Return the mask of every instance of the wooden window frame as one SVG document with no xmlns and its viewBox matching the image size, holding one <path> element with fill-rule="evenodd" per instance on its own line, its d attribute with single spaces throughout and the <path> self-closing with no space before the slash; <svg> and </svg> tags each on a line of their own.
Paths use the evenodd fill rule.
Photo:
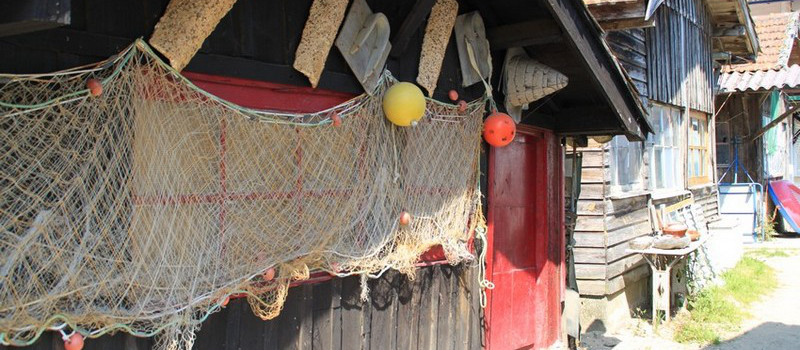
<svg viewBox="0 0 800 350">
<path fill-rule="evenodd" d="M 685 110 L 676 106 L 654 101 L 651 101 L 650 108 L 651 117 L 651 122 L 660 124 L 661 120 L 652 120 L 654 108 L 661 108 L 663 112 L 677 118 L 677 122 L 667 125 L 674 128 L 671 133 L 678 139 L 673 141 L 674 145 L 666 146 L 656 143 L 656 139 L 658 135 L 649 136 L 645 145 L 645 156 L 648 160 L 647 169 L 648 178 L 647 183 L 648 190 L 658 193 L 669 193 L 675 191 L 680 191 L 685 188 L 686 168 L 678 169 L 674 169 L 674 167 L 682 167 L 685 159 L 686 147 L 687 143 L 686 136 L 686 129 L 687 119 L 685 115 Z M 671 174 L 658 171 L 663 171 L 665 167 L 659 168 L 658 163 L 660 159 L 655 156 L 657 148 L 661 150 L 662 157 L 665 150 L 673 150 L 675 164 L 670 164 Z M 676 177 L 674 185 L 666 187 L 655 187 L 659 176 L 672 176 Z M 664 130 L 657 131 L 663 133 Z M 678 175 L 682 178 L 677 179 Z"/>
<path fill-rule="evenodd" d="M 686 172 L 689 187 L 704 185 L 708 184 L 712 182 L 711 176 L 712 174 L 711 165 L 712 163 L 710 158 L 711 152 L 711 146 L 709 117 L 706 113 L 694 110 L 690 110 L 687 122 L 687 134 L 686 147 L 687 145 L 686 162 L 687 165 Z M 695 151 L 700 151 L 701 155 L 701 169 L 704 173 L 696 176 L 692 176 L 691 172 L 693 168 L 690 162 L 691 155 Z M 692 122 L 697 119 L 703 127 L 703 132 L 700 136 L 701 145 L 692 145 Z"/>
<path fill-rule="evenodd" d="M 646 152 L 641 142 L 631 141 L 627 141 L 626 148 L 630 151 L 638 147 L 639 167 L 634 174 L 630 174 L 629 180 L 633 180 L 623 184 L 615 183 L 619 176 L 619 171 L 631 171 L 627 168 L 621 169 L 618 158 L 617 150 L 623 149 L 623 147 L 618 147 L 616 144 L 620 138 L 626 138 L 622 135 L 617 135 L 608 142 L 609 172 L 609 194 L 614 195 L 618 195 L 628 193 L 636 193 L 644 191 L 646 186 L 642 170 L 644 167 L 644 159 Z"/>
</svg>

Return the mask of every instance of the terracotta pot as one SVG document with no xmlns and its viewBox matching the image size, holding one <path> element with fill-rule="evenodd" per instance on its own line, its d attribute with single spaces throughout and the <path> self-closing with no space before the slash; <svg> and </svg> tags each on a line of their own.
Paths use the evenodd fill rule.
<svg viewBox="0 0 800 350">
<path fill-rule="evenodd" d="M 691 241 L 696 241 L 700 239 L 701 234 L 699 231 L 695 230 L 689 230 L 685 233 L 691 238 Z"/>
<path fill-rule="evenodd" d="M 688 227 L 684 224 L 678 223 L 674 223 L 669 225 L 663 229 L 663 233 L 667 235 L 671 235 L 679 238 L 684 237 L 688 229 Z"/>
</svg>

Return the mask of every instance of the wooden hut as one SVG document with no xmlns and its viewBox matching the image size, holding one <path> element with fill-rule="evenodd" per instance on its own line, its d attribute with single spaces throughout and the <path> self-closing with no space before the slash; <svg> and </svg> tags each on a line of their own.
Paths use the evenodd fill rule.
<svg viewBox="0 0 800 350">
<path fill-rule="evenodd" d="M 602 33 L 584 6 L 576 0 L 503 1 L 493 2 L 458 0 L 459 14 L 477 11 L 484 20 L 491 49 L 493 70 L 501 73 L 504 53 L 511 47 L 522 47 L 530 57 L 564 74 L 570 83 L 559 92 L 530 106 L 522 115 L 515 142 L 504 148 L 484 147 L 481 157 L 482 179 L 488 225 L 486 254 L 486 275 L 495 287 L 489 291 L 485 309 L 481 308 L 481 288 L 476 267 L 447 265 L 436 251 L 423 255 L 413 280 L 393 270 L 369 282 L 369 299 L 362 302 L 358 277 L 337 278 L 321 273 L 293 285 L 279 317 L 265 322 L 254 316 L 243 299 L 235 300 L 204 322 L 193 346 L 198 349 L 284 349 L 353 349 L 360 348 L 479 349 L 547 348 L 563 342 L 561 320 L 564 285 L 563 137 L 622 134 L 632 140 L 643 140 L 650 130 L 634 90 L 602 39 Z M 184 69 L 183 75 L 205 90 L 234 103 L 255 108 L 300 112 L 323 109 L 364 91 L 338 50 L 331 50 L 316 88 L 310 88 L 308 78 L 291 67 L 312 2 L 290 0 L 239 0 L 222 19 Z M 7 73 L 51 72 L 112 57 L 138 37 L 149 37 L 168 5 L 168 0 L 126 1 L 77 1 L 41 1 L 42 6 L 30 9 L 21 3 L 0 22 L 0 71 Z M 388 69 L 401 81 L 415 81 L 428 16 L 435 1 L 368 1 L 371 10 L 385 14 L 392 32 Z M 481 83 L 463 89 L 457 46 L 452 37 L 446 48 L 434 98 L 447 102 L 447 90 L 456 90 L 468 101 L 485 93 Z M 585 275 L 587 261 L 592 264 L 605 248 L 587 248 L 587 242 L 606 242 L 605 233 L 590 233 L 585 219 L 579 219 L 579 273 L 584 282 L 597 274 Z M 154 345 L 152 338 L 136 338 L 122 332 L 86 341 L 86 349 L 105 348 L 147 349 Z M 61 345 L 61 334 L 46 331 L 30 348 L 43 349 Z M 600 185 L 587 183 L 586 198 L 605 208 Z M 608 266 L 638 273 L 633 260 L 625 257 L 623 263 Z M 586 282 L 587 295 L 608 290 L 592 281 Z M 694 29 L 692 20 L 704 19 L 703 14 L 674 23 Z M 641 198 L 623 200 L 636 215 Z M 643 30 L 629 32 L 634 43 L 645 41 Z M 709 101 L 692 101 L 694 107 L 710 113 Z M 664 79 L 673 78 L 671 66 L 663 66 Z M 491 86 L 501 86 L 499 73 L 490 79 Z M 595 223 L 599 209 L 593 209 L 587 217 Z M 492 91 L 499 105 L 502 100 L 502 91 Z M 603 250 L 600 254 L 583 255 L 584 250 Z M 711 64 L 698 55 L 693 63 Z M 599 159 L 610 152 L 598 150 Z"/>
<path fill-rule="evenodd" d="M 718 209 L 714 170 L 714 114 L 715 58 L 719 55 L 741 59 L 758 51 L 758 42 L 753 31 L 747 4 L 737 1 L 666 0 L 630 2 L 586 1 L 588 7 L 609 32 L 606 40 L 637 88 L 640 97 L 649 110 L 648 119 L 655 132 L 642 143 L 619 137 L 598 139 L 580 150 L 583 154 L 583 166 L 575 232 L 575 255 L 578 286 L 583 301 L 582 324 L 588 331 L 620 328 L 637 308 L 646 309 L 650 301 L 649 268 L 640 256 L 626 252 L 630 240 L 653 233 L 657 224 L 648 211 L 648 206 L 671 205 L 691 196 L 698 206 L 703 225 L 717 217 Z"/>
<path fill-rule="evenodd" d="M 757 182 L 766 187 L 768 180 L 781 179 L 794 180 L 793 151 L 794 120 L 791 110 L 794 102 L 791 97 L 799 85 L 795 73 L 800 71 L 800 57 L 796 40 L 798 29 L 798 12 L 783 12 L 755 16 L 756 29 L 762 44 L 762 51 L 753 63 L 726 65 L 720 75 L 717 102 L 718 116 L 716 120 L 717 144 L 717 167 L 721 177 L 735 159 L 735 148 L 738 148 L 740 171 L 729 171 L 721 181 L 732 182 L 735 175 L 741 182 L 748 182 L 745 171 Z"/>
<path fill-rule="evenodd" d="M 725 65 L 719 79 L 719 89 L 716 101 L 718 115 L 716 122 L 717 169 L 720 183 L 758 183 L 764 188 L 763 207 L 755 211 L 758 218 L 754 223 L 746 222 L 742 235 L 743 242 L 752 243 L 755 236 L 762 236 L 764 227 L 775 224 L 778 230 L 793 230 L 788 224 L 783 225 L 766 191 L 769 182 L 775 180 L 798 181 L 797 140 L 797 116 L 796 96 L 800 83 L 798 79 L 800 56 L 796 40 L 798 32 L 798 12 L 776 12 L 754 16 L 757 32 L 762 43 L 762 51 L 754 61 L 748 63 Z M 731 212 L 737 209 L 731 205 Z M 747 220 L 746 216 L 738 220 Z"/>
</svg>

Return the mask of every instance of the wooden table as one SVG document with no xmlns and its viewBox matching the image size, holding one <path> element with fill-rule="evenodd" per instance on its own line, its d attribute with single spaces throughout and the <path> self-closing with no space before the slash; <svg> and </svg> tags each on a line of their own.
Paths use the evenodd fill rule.
<svg viewBox="0 0 800 350">
<path fill-rule="evenodd" d="M 643 256 L 650 266 L 653 278 L 652 289 L 653 302 L 652 303 L 652 315 L 654 324 L 659 310 L 665 311 L 666 321 L 670 321 L 671 301 L 671 296 L 670 292 L 671 284 L 671 270 L 673 266 L 705 243 L 709 237 L 709 234 L 703 234 L 699 240 L 690 243 L 688 247 L 680 249 L 658 249 L 654 248 L 642 249 L 627 249 L 627 253 L 637 253 Z"/>
</svg>

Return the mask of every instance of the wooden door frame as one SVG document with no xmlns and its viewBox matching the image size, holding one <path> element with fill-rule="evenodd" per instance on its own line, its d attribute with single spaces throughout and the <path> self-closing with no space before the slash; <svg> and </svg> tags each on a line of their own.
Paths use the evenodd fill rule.
<svg viewBox="0 0 800 350">
<path fill-rule="evenodd" d="M 559 239 L 555 241 L 547 240 L 552 244 L 558 244 L 560 252 L 559 269 L 560 282 L 559 287 L 560 301 L 563 306 L 566 285 L 565 248 L 564 232 L 565 227 L 564 198 L 563 147 L 559 150 L 560 161 L 553 159 L 555 163 L 561 164 L 555 171 L 553 176 L 558 179 L 558 189 L 556 189 L 558 201 L 556 208 L 559 218 L 556 223 L 548 222 L 548 228 L 557 230 Z M 495 149 L 491 146 L 487 155 L 487 186 L 486 190 L 487 202 L 487 214 L 486 218 L 487 226 L 486 267 L 486 278 L 491 279 L 494 271 L 494 223 L 494 211 L 490 196 L 494 190 L 492 178 L 495 173 L 494 155 Z M 519 124 L 517 128 L 517 134 L 528 135 L 543 138 L 550 136 L 556 138 L 560 137 L 554 131 L 538 127 Z M 487 293 L 487 302 L 484 320 L 484 336 L 486 340 L 485 347 L 489 347 L 489 343 L 491 328 L 487 321 L 490 321 L 490 313 L 493 295 L 490 289 Z M 558 225 L 558 228 L 552 228 L 551 224 Z M 561 329 L 559 328 L 558 333 L 561 339 Z"/>
</svg>

